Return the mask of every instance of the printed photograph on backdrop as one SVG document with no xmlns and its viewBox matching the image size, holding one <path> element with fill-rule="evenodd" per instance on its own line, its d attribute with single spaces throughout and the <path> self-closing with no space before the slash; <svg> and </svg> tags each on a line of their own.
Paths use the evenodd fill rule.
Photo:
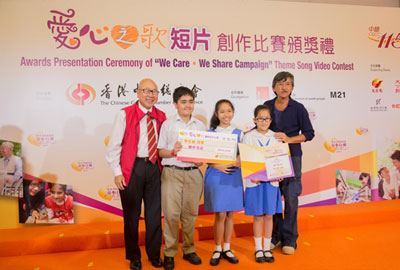
<svg viewBox="0 0 400 270">
<path fill-rule="evenodd" d="M 23 197 L 19 199 L 19 223 L 47 223 L 47 212 L 44 204 L 46 187 L 47 182 L 36 180 L 29 180 L 23 179 Z"/>
<path fill-rule="evenodd" d="M 400 150 L 395 150 L 382 161 L 380 168 L 378 172 L 379 181 L 378 186 L 378 192 L 379 196 L 383 199 L 390 200 L 399 198 L 400 190 Z"/>
<path fill-rule="evenodd" d="M 56 224 L 74 224 L 73 198 L 72 186 L 58 183 L 52 183 L 48 182 L 46 187 L 45 208 L 46 222 Z"/>
<path fill-rule="evenodd" d="M 336 184 L 337 204 L 345 204 L 363 202 L 367 202 L 371 201 L 371 178 L 370 174 L 362 172 L 358 172 L 345 170 L 336 169 Z"/>
<path fill-rule="evenodd" d="M 21 143 L 14 142 L 5 140 L 0 140 L 0 144 L 1 148 L 0 153 L 0 195 L 5 196 L 22 197 L 22 190 L 23 174 L 21 154 Z"/>
</svg>

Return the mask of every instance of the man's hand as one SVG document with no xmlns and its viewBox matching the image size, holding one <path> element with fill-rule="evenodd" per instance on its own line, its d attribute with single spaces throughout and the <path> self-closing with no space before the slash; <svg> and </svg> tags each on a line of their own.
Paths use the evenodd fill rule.
<svg viewBox="0 0 400 270">
<path fill-rule="evenodd" d="M 115 176 L 114 179 L 115 184 L 119 190 L 125 190 L 125 180 L 123 176 L 124 175 L 117 175 L 119 176 Z"/>
<path fill-rule="evenodd" d="M 285 133 L 281 132 L 278 132 L 274 134 L 275 139 L 279 140 L 278 141 L 287 143 L 289 142 L 289 138 Z"/>
</svg>

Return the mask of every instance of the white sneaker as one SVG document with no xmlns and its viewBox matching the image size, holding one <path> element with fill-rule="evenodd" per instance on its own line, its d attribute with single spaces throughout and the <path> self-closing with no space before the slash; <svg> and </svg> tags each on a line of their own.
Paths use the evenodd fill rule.
<svg viewBox="0 0 400 270">
<path fill-rule="evenodd" d="M 270 250 L 272 250 L 276 248 L 281 246 L 281 242 L 280 241 L 276 244 L 273 244 L 271 241 L 270 246 Z"/>
<path fill-rule="evenodd" d="M 296 252 L 295 251 L 294 247 L 288 246 L 283 246 L 282 249 L 282 253 L 286 255 L 292 255 Z"/>
</svg>

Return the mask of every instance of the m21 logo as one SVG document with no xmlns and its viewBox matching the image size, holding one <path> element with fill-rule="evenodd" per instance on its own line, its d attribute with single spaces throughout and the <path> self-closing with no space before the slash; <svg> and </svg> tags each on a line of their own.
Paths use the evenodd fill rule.
<svg viewBox="0 0 400 270">
<path fill-rule="evenodd" d="M 330 98 L 336 98 L 340 99 L 342 98 L 346 98 L 346 94 L 345 91 L 331 91 L 330 94 Z"/>
</svg>

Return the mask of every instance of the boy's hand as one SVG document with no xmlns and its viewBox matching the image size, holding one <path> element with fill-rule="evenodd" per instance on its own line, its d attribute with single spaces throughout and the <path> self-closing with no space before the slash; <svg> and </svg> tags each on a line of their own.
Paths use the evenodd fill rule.
<svg viewBox="0 0 400 270">
<path fill-rule="evenodd" d="M 194 162 L 194 165 L 198 167 L 202 166 L 203 163 L 201 162 Z"/>
<path fill-rule="evenodd" d="M 174 156 L 176 156 L 179 151 L 181 150 L 182 146 L 181 142 L 177 141 L 174 146 L 173 151 Z"/>
</svg>

